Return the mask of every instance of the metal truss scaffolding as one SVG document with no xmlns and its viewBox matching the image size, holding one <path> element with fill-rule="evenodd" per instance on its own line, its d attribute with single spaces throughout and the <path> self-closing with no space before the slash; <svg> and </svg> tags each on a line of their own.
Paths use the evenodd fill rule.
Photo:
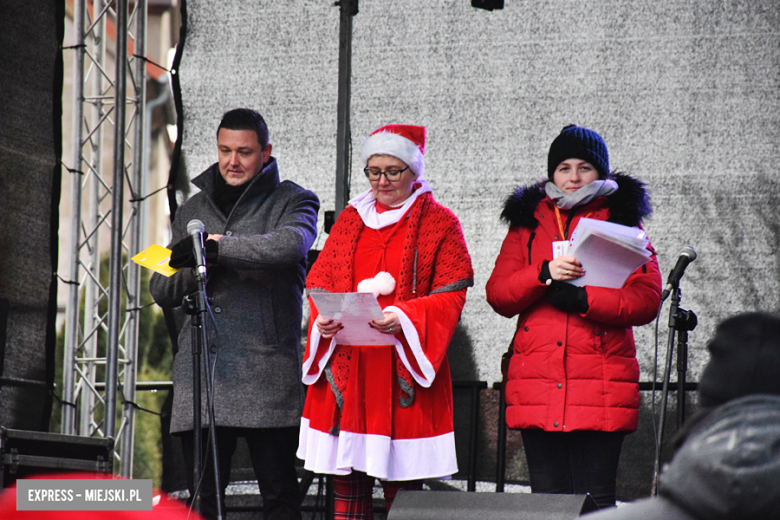
<svg viewBox="0 0 780 520">
<path fill-rule="evenodd" d="M 140 298 L 140 268 L 129 259 L 140 251 L 145 185 L 144 159 L 148 146 L 145 140 L 147 1 L 135 0 L 130 7 L 127 0 L 93 0 L 90 14 L 88 0 L 74 0 L 75 45 L 71 181 L 71 238 L 68 300 L 66 312 L 62 399 L 62 434 L 115 438 L 114 456 L 122 477 L 132 477 Z M 101 243 L 106 244 L 110 236 L 109 273 L 101 278 Z M 114 71 L 106 62 L 111 56 L 107 45 L 115 32 Z M 111 173 L 103 167 L 112 152 L 113 166 Z M 117 405 L 118 395 L 121 399 L 121 417 Z M 108 150 L 110 141 L 113 136 L 113 151 Z"/>
</svg>

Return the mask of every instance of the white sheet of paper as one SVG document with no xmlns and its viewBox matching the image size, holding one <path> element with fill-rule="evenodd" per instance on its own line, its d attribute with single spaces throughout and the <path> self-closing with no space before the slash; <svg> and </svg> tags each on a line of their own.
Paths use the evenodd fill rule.
<svg viewBox="0 0 780 520">
<path fill-rule="evenodd" d="M 341 322 L 345 327 L 337 333 L 338 343 L 346 345 L 384 345 L 393 344 L 395 340 L 392 335 L 384 334 L 370 327 L 369 322 L 375 319 L 383 319 L 384 315 L 376 297 L 371 293 L 331 293 L 315 292 L 310 295 L 320 315 L 326 318 Z"/>
<path fill-rule="evenodd" d="M 591 234 L 598 234 L 602 236 L 610 237 L 623 244 L 627 247 L 632 247 L 638 251 L 646 250 L 648 242 L 647 235 L 643 230 L 637 227 L 630 227 L 610 222 L 586 218 L 582 218 L 575 229 L 572 233 L 569 240 L 572 247 L 575 247 L 578 242 L 583 241 Z"/>
<path fill-rule="evenodd" d="M 621 288 L 627 279 L 635 269 L 647 262 L 649 258 L 643 254 L 607 238 L 596 234 L 591 234 L 582 241 L 574 254 L 581 263 L 586 272 L 581 278 L 571 281 L 572 285 L 582 287 L 586 285 L 610 288 Z"/>
<path fill-rule="evenodd" d="M 583 277 L 569 282 L 573 285 L 581 287 L 586 285 L 610 288 L 621 288 L 632 272 L 650 259 L 651 253 L 647 248 L 649 241 L 646 234 L 642 229 L 594 219 L 582 218 L 570 237 L 570 248 L 568 254 L 577 258 L 587 273 Z"/>
</svg>

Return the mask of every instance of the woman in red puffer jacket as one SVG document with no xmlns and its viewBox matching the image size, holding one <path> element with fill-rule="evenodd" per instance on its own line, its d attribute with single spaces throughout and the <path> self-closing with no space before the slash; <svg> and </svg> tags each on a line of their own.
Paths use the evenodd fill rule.
<svg viewBox="0 0 780 520">
<path fill-rule="evenodd" d="M 620 290 L 591 286 L 579 287 L 566 283 L 584 275 L 582 264 L 573 256 L 554 254 L 554 249 L 568 239 L 582 217 L 603 220 L 629 226 L 641 226 L 642 219 L 651 213 L 649 198 L 642 182 L 621 173 L 610 173 L 607 148 L 601 136 L 591 130 L 573 125 L 566 127 L 552 143 L 548 157 L 548 180 L 518 189 L 506 202 L 501 218 L 511 225 L 487 285 L 487 300 L 496 312 L 506 317 L 519 316 L 506 388 L 508 427 L 521 429 L 534 493 L 591 494 L 599 507 L 614 506 L 617 468 L 623 437 L 637 428 L 639 403 L 639 370 L 631 327 L 652 322 L 660 306 L 661 282 L 655 251 L 647 263 L 634 271 Z"/>
</svg>

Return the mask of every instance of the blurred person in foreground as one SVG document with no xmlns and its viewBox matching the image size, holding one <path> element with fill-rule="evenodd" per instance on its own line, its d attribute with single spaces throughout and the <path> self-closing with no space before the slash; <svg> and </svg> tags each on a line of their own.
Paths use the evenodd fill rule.
<svg viewBox="0 0 780 520">
<path fill-rule="evenodd" d="M 304 396 L 301 380 L 300 345 L 303 291 L 307 254 L 315 238 L 319 202 L 315 194 L 290 181 L 281 181 L 264 119 L 253 109 L 237 109 L 225 112 L 217 130 L 218 160 L 191 182 L 201 190 L 180 206 L 173 222 L 170 266 L 182 268 L 170 277 L 155 273 L 150 280 L 150 292 L 159 306 L 172 308 L 180 306 L 184 297 L 198 291 L 192 242 L 186 227 L 193 218 L 204 222 L 205 260 L 208 266 L 207 292 L 210 299 L 209 344 L 214 365 L 215 424 L 222 490 L 215 491 L 212 458 L 206 456 L 208 423 L 205 374 L 202 380 L 203 467 L 201 512 L 206 519 L 216 518 L 218 496 L 222 503 L 229 480 L 232 456 L 240 436 L 246 441 L 263 502 L 265 519 L 299 519 L 301 500 L 295 465 L 297 434 Z M 170 432 L 180 435 L 184 449 L 190 495 L 194 496 L 196 484 L 193 475 L 194 459 L 191 316 L 180 330 L 173 366 L 174 398 Z"/>
<path fill-rule="evenodd" d="M 335 518 L 373 518 L 372 491 L 376 477 L 381 481 L 388 511 L 398 489 L 422 489 L 422 479 L 450 476 L 457 471 L 453 426 L 452 387 L 446 353 L 465 302 L 467 287 L 473 285 L 473 270 L 459 222 L 453 213 L 435 201 L 424 175 L 425 127 L 406 125 L 387 125 L 376 130 L 364 142 L 361 159 L 371 188 L 352 199 L 341 213 L 307 279 L 308 292 L 374 292 L 385 317 L 371 321 L 370 326 L 388 337 L 386 346 L 354 346 L 338 344 L 342 323 L 321 317 L 311 299 L 310 329 L 303 365 L 303 382 L 309 386 L 301 425 L 298 455 L 310 471 L 334 475 Z"/>
<path fill-rule="evenodd" d="M 752 312 L 735 316 L 722 322 L 708 346 L 711 357 L 703 372 L 699 387 L 700 410 L 687 421 L 675 439 L 677 449 L 671 462 L 665 465 L 659 479 L 658 496 L 623 505 L 617 509 L 588 515 L 591 520 L 626 520 L 639 518 L 649 520 L 760 520 L 780 518 L 780 376 L 780 314 Z"/>
<path fill-rule="evenodd" d="M 648 262 L 634 271 L 620 289 L 592 286 L 578 287 L 568 283 L 582 277 L 585 271 L 578 259 L 565 253 L 555 256 L 556 248 L 567 242 L 582 217 L 638 227 L 652 211 L 644 183 L 627 175 L 610 171 L 606 144 L 597 132 L 570 124 L 552 142 L 548 155 L 548 179 L 520 188 L 506 201 L 501 218 L 511 225 L 486 288 L 488 302 L 502 317 L 518 317 L 506 382 L 506 426 L 521 430 L 533 493 L 590 494 L 600 509 L 616 504 L 616 475 L 624 436 L 637 429 L 639 409 L 639 371 L 632 328 L 653 321 L 660 303 L 661 279 L 654 250 Z"/>
</svg>

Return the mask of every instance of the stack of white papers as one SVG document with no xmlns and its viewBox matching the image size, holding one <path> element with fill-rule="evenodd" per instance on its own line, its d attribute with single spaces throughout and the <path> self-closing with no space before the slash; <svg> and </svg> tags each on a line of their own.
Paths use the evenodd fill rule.
<svg viewBox="0 0 780 520">
<path fill-rule="evenodd" d="M 581 278 L 571 281 L 573 285 L 581 287 L 586 285 L 610 288 L 621 288 L 632 272 L 650 260 L 651 252 L 648 248 L 649 241 L 645 232 L 637 227 L 630 227 L 604 221 L 582 218 L 571 236 L 569 243 L 568 254 L 578 259 L 586 272 Z"/>
</svg>

